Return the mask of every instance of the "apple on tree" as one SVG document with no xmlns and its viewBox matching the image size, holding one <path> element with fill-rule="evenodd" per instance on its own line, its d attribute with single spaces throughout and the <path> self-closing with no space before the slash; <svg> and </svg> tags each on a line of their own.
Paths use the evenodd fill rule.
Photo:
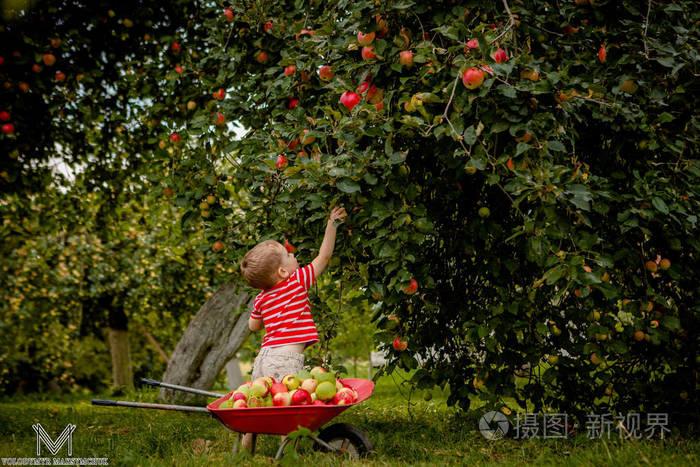
<svg viewBox="0 0 700 467">
<path fill-rule="evenodd" d="M 344 91 L 341 96 L 339 101 L 343 105 L 350 111 L 360 102 L 361 98 L 357 93 L 350 91 Z"/>
<path fill-rule="evenodd" d="M 324 81 L 328 81 L 332 79 L 334 76 L 334 72 L 332 71 L 332 67 L 328 65 L 323 65 L 318 69 L 319 78 Z"/>
<path fill-rule="evenodd" d="M 357 40 L 359 45 L 364 47 L 369 45 L 374 41 L 375 37 L 375 32 L 372 32 L 365 34 L 363 32 L 359 31 L 357 35 Z"/>
<path fill-rule="evenodd" d="M 463 73 L 462 80 L 463 83 L 466 88 L 471 90 L 475 89 L 479 87 L 483 84 L 484 78 L 484 73 L 481 69 L 474 67 L 470 67 Z"/>
<path fill-rule="evenodd" d="M 234 20 L 235 15 L 233 9 L 229 7 L 224 9 L 224 16 L 227 22 L 233 22 Z"/>
</svg>

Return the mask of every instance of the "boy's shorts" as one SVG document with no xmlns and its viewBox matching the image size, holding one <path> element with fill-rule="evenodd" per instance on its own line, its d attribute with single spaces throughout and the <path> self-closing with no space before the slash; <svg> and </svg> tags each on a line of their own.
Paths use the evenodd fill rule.
<svg viewBox="0 0 700 467">
<path fill-rule="evenodd" d="M 303 369 L 304 361 L 304 354 L 298 353 L 272 347 L 266 347 L 261 349 L 254 362 L 253 366 L 252 379 L 254 380 L 260 377 L 269 376 L 273 377 L 278 382 L 287 375 L 296 373 Z"/>
</svg>

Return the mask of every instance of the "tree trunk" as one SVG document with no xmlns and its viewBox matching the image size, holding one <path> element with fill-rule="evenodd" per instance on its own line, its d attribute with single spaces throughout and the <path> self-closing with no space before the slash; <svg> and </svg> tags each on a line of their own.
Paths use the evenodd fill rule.
<svg viewBox="0 0 700 467">
<path fill-rule="evenodd" d="M 163 378 L 163 382 L 202 389 L 210 389 L 224 366 L 231 359 L 250 333 L 248 326 L 249 310 L 241 308 L 248 304 L 250 296 L 237 285 L 229 283 L 222 286 L 214 294 L 200 309 L 190 323 L 171 356 Z M 183 392 L 161 389 L 159 397 L 163 401 L 180 403 L 187 402 L 201 402 L 202 398 Z"/>
<path fill-rule="evenodd" d="M 128 336 L 128 330 L 123 330 L 109 328 L 108 335 L 112 364 L 113 389 L 117 391 L 120 391 L 133 389 L 133 375 L 130 360 L 130 356 Z"/>
<path fill-rule="evenodd" d="M 243 376 L 240 367 L 240 361 L 236 358 L 232 358 L 226 365 L 227 381 L 229 389 L 234 390 L 238 388 L 243 382 Z"/>
<path fill-rule="evenodd" d="M 115 302 L 115 298 L 108 295 L 99 298 L 98 303 L 108 310 L 108 338 L 112 364 L 113 389 L 117 391 L 130 390 L 134 388 L 132 366 L 131 368 L 128 328 L 128 319 L 122 306 Z"/>
</svg>

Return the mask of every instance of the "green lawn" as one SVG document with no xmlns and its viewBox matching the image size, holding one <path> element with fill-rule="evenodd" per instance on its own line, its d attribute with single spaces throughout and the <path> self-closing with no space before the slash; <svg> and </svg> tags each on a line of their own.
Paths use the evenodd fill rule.
<svg viewBox="0 0 700 467">
<path fill-rule="evenodd" d="M 347 411 L 335 420 L 350 423 L 366 431 L 375 445 L 375 454 L 360 464 L 311 451 L 310 444 L 303 445 L 299 453 L 301 460 L 289 455 L 285 463 L 296 465 L 423 465 L 495 464 L 518 465 L 525 463 L 545 465 L 700 465 L 700 440 L 673 435 L 665 440 L 648 441 L 590 440 L 584 434 L 569 440 L 547 440 L 537 439 L 525 441 L 509 439 L 489 442 L 483 438 L 477 429 L 477 421 L 483 411 L 476 409 L 465 415 L 446 407 L 444 395 L 437 393 L 429 403 L 420 399 L 408 412 L 407 403 L 390 376 L 380 380 L 374 395 L 369 401 Z M 69 422 L 78 426 L 73 436 L 73 457 L 108 457 L 111 465 L 202 465 L 270 465 L 279 441 L 278 437 L 260 437 L 256 458 L 231 454 L 231 447 L 236 435 L 205 415 L 112 407 L 98 407 L 90 405 L 89 397 L 74 397 L 55 401 L 37 398 L 16 398 L 0 402 L 0 457 L 33 457 L 35 453 L 35 435 L 31 425 L 40 422 L 54 440 Z M 146 390 L 122 399 L 153 400 L 156 390 Z M 65 446 L 58 456 L 67 456 Z"/>
</svg>

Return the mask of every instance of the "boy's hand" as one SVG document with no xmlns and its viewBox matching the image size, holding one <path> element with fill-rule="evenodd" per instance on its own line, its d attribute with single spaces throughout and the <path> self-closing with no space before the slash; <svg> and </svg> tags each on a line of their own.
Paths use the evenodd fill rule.
<svg viewBox="0 0 700 467">
<path fill-rule="evenodd" d="M 329 223 L 331 223 L 335 226 L 344 222 L 347 216 L 347 213 L 344 207 L 336 207 L 331 211 L 329 219 Z"/>
</svg>

